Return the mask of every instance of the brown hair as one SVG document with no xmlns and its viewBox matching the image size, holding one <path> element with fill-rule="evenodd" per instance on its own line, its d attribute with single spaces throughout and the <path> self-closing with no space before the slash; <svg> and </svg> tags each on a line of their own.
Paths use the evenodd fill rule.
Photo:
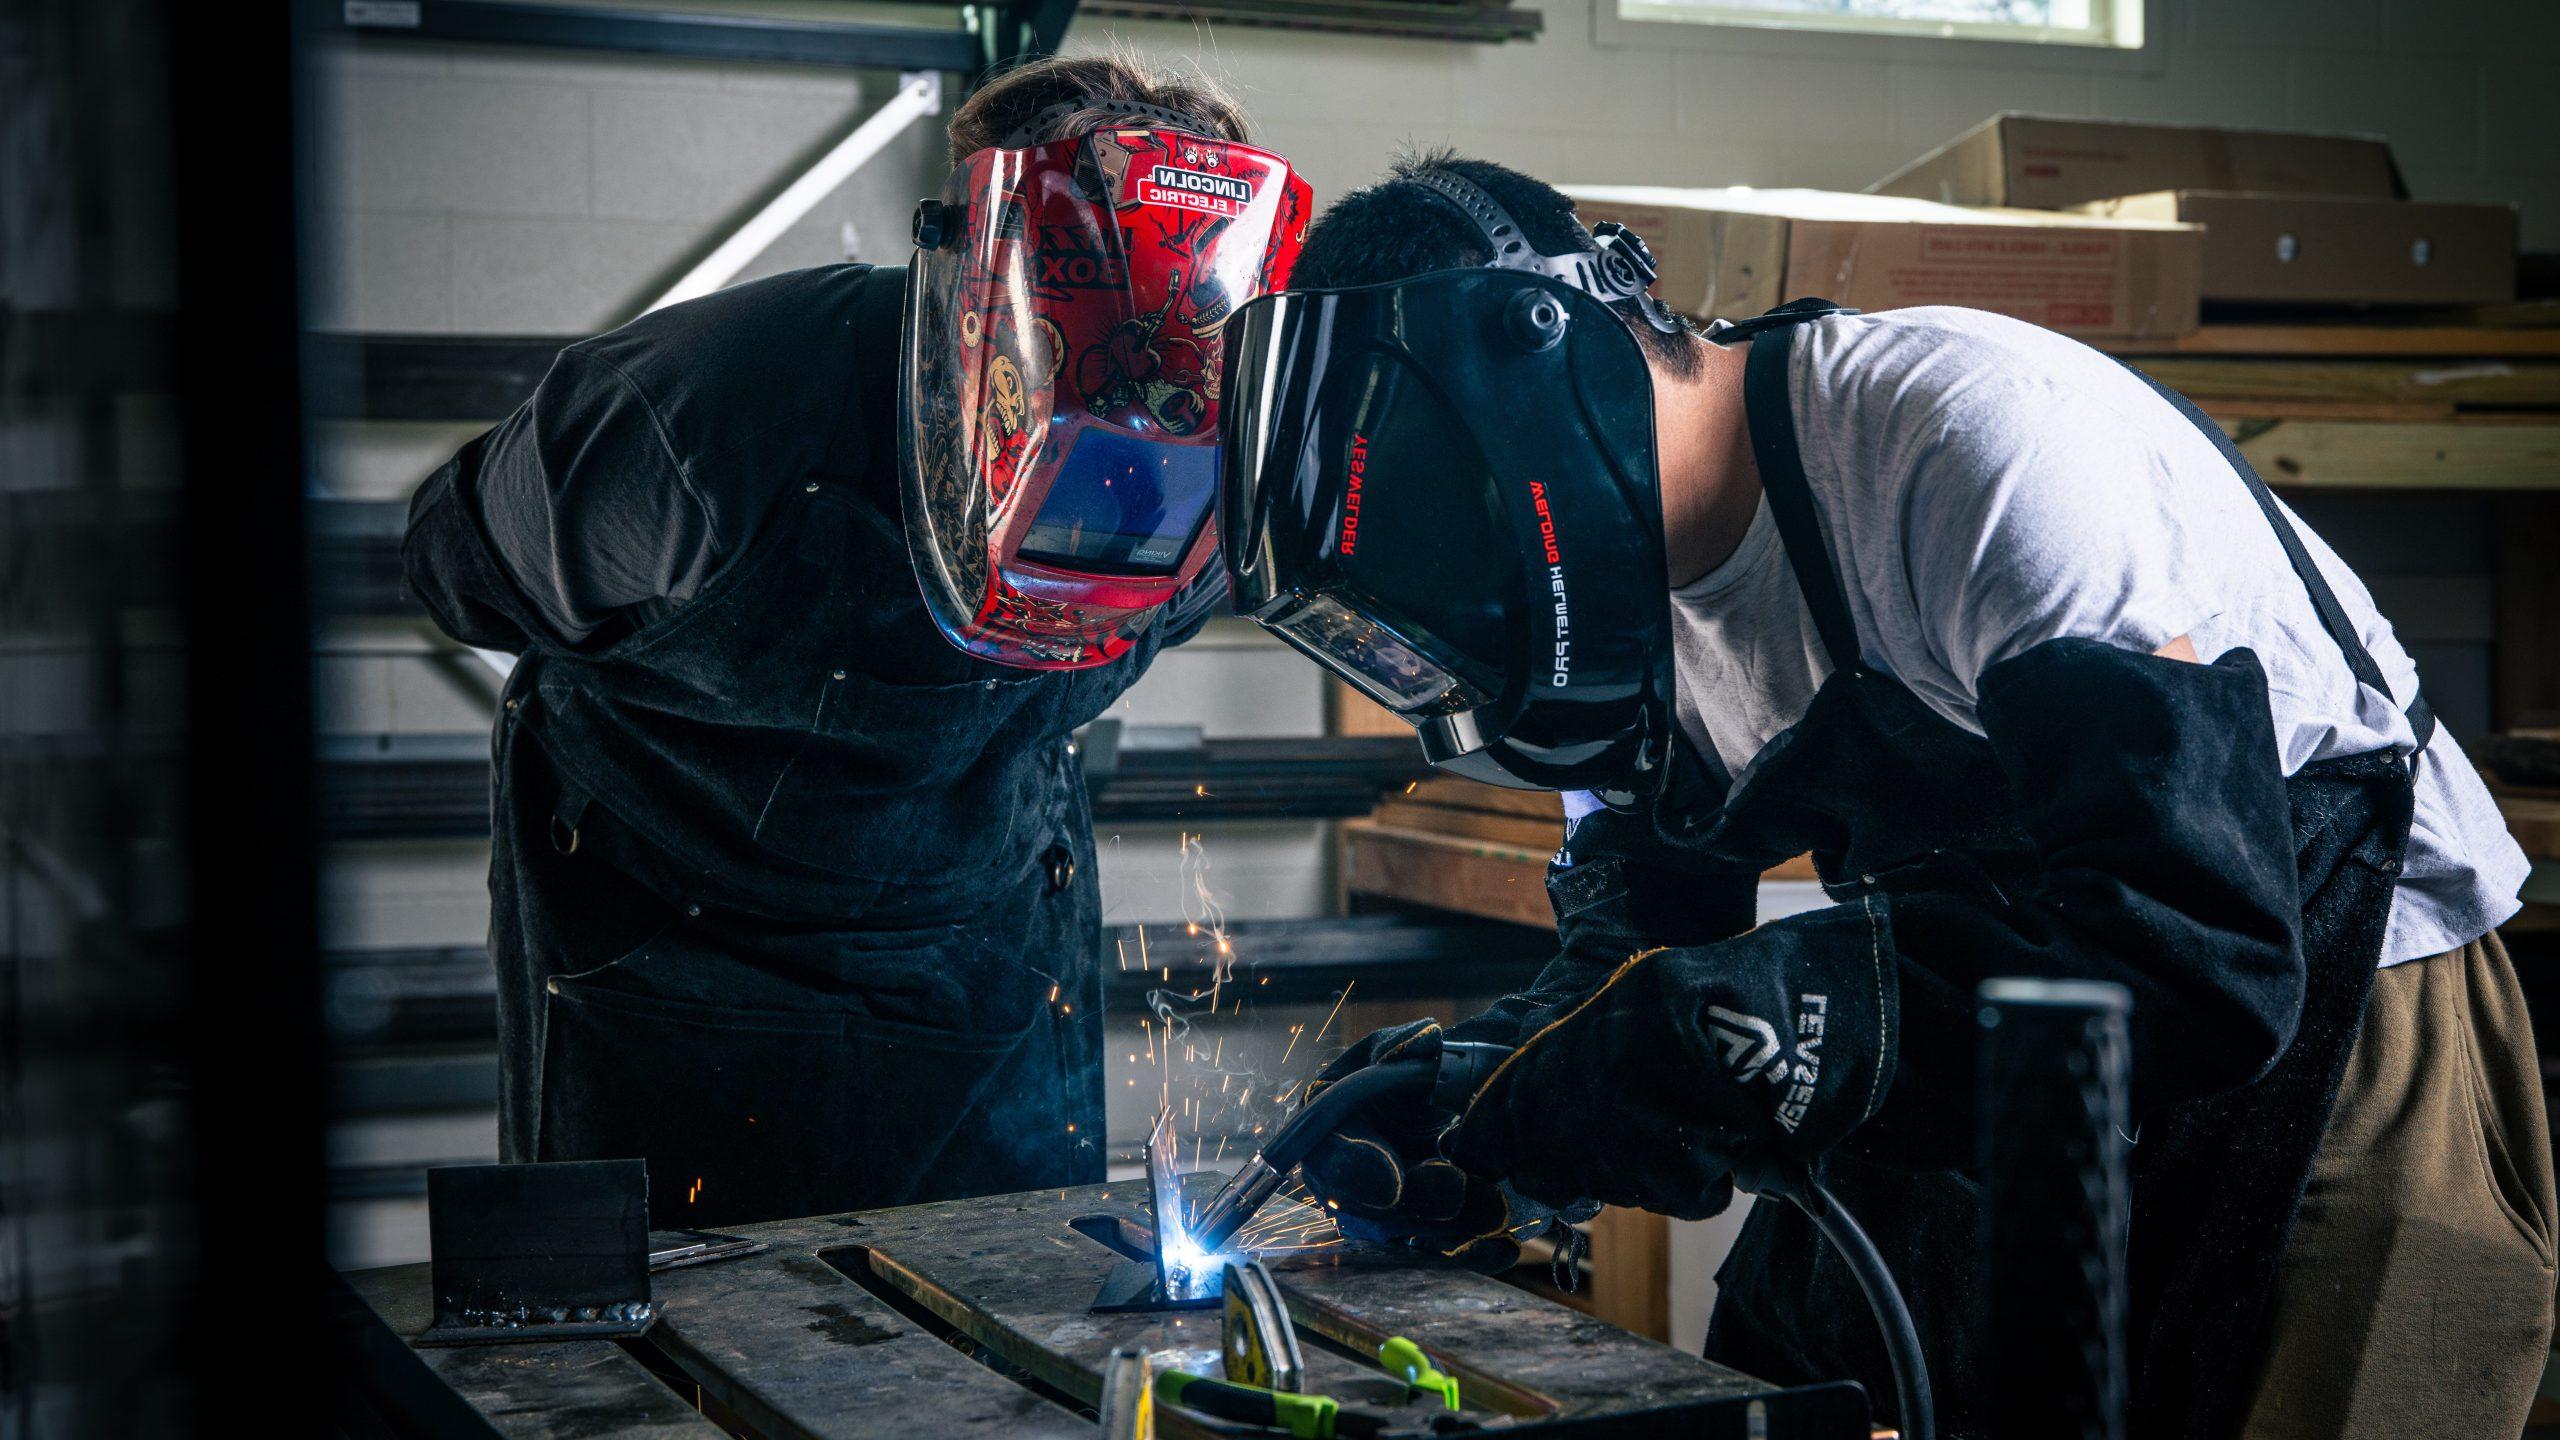
<svg viewBox="0 0 2560 1440">
<path fill-rule="evenodd" d="M 1244 112 L 1213 83 L 1200 76 L 1179 77 L 1147 68 L 1130 55 L 1116 53 L 1068 57 L 1054 56 L 1026 62 L 986 82 L 953 114 L 948 127 L 951 160 L 955 165 L 972 153 L 998 144 L 1041 111 L 1060 104 L 1135 101 L 1167 109 L 1192 119 L 1202 136 L 1242 142 L 1248 138 Z M 1107 119 L 1086 110 L 1069 116 L 1039 141 L 1075 134 Z"/>
</svg>

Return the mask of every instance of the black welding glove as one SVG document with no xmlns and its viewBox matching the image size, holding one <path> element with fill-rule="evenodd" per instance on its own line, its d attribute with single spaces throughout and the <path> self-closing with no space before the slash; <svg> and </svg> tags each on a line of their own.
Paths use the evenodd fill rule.
<svg viewBox="0 0 2560 1440">
<path fill-rule="evenodd" d="M 1310 1082 L 1309 1094 L 1363 1066 L 1391 1059 L 1436 1058 L 1443 1038 L 1513 1046 L 1538 1028 L 1530 1019 L 1557 1001 L 1586 994 L 1643 944 L 1700 944 L 1751 928 L 1758 874 L 1703 870 L 1695 858 L 1664 843 L 1646 817 L 1599 809 L 1576 820 L 1548 872 L 1547 886 L 1559 930 L 1560 954 L 1532 984 L 1446 1032 L 1427 1020 L 1382 1030 L 1352 1046 Z M 1457 1117 L 1415 1094 L 1391 1098 L 1311 1151 L 1301 1170 L 1311 1191 L 1334 1209 L 1343 1232 L 1361 1239 L 1412 1238 L 1491 1270 L 1508 1267 L 1520 1240 L 1534 1235 L 1558 1216 L 1577 1223 L 1595 1213 L 1596 1204 L 1575 1195 L 1544 1206 L 1483 1175 L 1472 1175 L 1440 1155 L 1440 1137 Z"/>
<path fill-rule="evenodd" d="M 1525 1040 L 1479 1089 L 1442 1149 L 1467 1172 L 1504 1176 L 1532 1198 L 1553 1202 L 1582 1196 L 1693 1220 L 1718 1213 L 1730 1202 L 1733 1169 L 1811 1158 L 1875 1114 L 1890 1084 L 1897 1059 L 1899 987 L 1886 903 L 1874 898 L 1791 917 L 1715 944 L 1641 951 L 1586 994 L 1554 1001 L 1534 1014 Z"/>
<path fill-rule="evenodd" d="M 1498 1273 L 1515 1263 L 1521 1243 L 1547 1230 L 1559 1216 L 1558 1209 L 1533 1202 L 1497 1180 L 1467 1173 L 1438 1154 L 1437 1137 L 1454 1116 L 1432 1107 L 1426 1092 L 1384 1097 L 1317 1144 L 1300 1165 L 1305 1184 L 1349 1239 L 1414 1244 L 1486 1273 Z M 1424 1019 L 1380 1030 L 1358 1041 L 1308 1082 L 1303 1104 L 1349 1074 L 1373 1064 L 1438 1058 L 1444 1033 L 1437 1021 Z M 1565 1218 L 1588 1219 L 1590 1207 L 1580 1207 Z"/>
</svg>

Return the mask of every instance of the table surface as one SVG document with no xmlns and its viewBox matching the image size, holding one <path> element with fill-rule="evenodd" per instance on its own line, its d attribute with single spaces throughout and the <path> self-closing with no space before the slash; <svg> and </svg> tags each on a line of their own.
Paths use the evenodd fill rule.
<svg viewBox="0 0 2560 1440">
<path fill-rule="evenodd" d="M 1158 1364 L 1217 1374 L 1218 1311 L 1096 1315 L 1087 1309 L 1104 1276 L 1125 1257 L 1095 1233 L 1143 1245 L 1148 1221 L 1142 1181 L 1121 1182 L 734 1228 L 770 1247 L 758 1254 L 653 1276 L 661 1314 L 647 1341 L 759 1434 L 808 1437 L 931 1436 L 935 1440 L 1094 1435 L 1094 1422 L 963 1352 L 957 1337 L 1089 1407 L 1109 1352 L 1124 1345 L 1156 1352 Z M 1401 1387 L 1355 1359 L 1394 1334 L 1411 1337 L 1457 1378 L 1473 1418 L 1602 1415 L 1765 1390 L 1758 1381 L 1483 1276 L 1417 1260 L 1402 1251 L 1341 1243 L 1269 1258 L 1307 1349 L 1307 1391 L 1388 1407 L 1404 1402 Z M 710 1438 L 723 1433 L 614 1341 L 590 1340 L 414 1350 L 415 1355 L 507 1435 L 556 1440 L 607 1434 Z M 404 1341 L 424 1330 L 430 1308 L 426 1265 L 350 1273 L 349 1284 Z M 1191 1175 L 1195 1200 L 1221 1176 Z"/>
</svg>

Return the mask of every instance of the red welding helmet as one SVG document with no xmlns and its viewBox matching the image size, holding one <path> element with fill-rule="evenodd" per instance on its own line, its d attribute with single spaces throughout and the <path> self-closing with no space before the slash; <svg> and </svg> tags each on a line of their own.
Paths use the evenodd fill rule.
<svg viewBox="0 0 2560 1440">
<path fill-rule="evenodd" d="M 1115 660 L 1215 555 L 1221 329 L 1240 304 L 1280 288 L 1299 249 L 1310 207 L 1309 190 L 1279 155 L 1178 129 L 1182 117 L 1136 104 L 1109 103 L 1115 123 L 1043 144 L 1038 120 L 1009 142 L 974 153 L 917 213 L 900 383 L 901 445 L 906 532 L 921 587 L 938 627 L 959 647 L 988 660 L 1033 669 L 1081 669 Z"/>
</svg>

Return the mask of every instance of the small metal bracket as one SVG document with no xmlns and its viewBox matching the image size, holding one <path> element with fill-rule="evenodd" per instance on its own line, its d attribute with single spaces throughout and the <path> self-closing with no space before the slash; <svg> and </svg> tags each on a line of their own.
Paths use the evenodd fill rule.
<svg viewBox="0 0 2560 1440">
<path fill-rule="evenodd" d="M 1222 1304 L 1222 1274 L 1215 1257 L 1203 1255 L 1189 1244 L 1186 1212 L 1179 1176 L 1175 1173 L 1171 1113 L 1161 1111 L 1147 1143 L 1145 1156 L 1153 1220 L 1150 1260 L 1124 1261 L 1108 1273 L 1090 1308 L 1095 1313 L 1151 1312 L 1216 1308 Z"/>
<path fill-rule="evenodd" d="M 905 70 L 899 73 L 898 88 L 899 92 L 916 91 L 930 99 L 920 99 L 920 115 L 937 115 L 941 113 L 941 71 Z"/>
</svg>

